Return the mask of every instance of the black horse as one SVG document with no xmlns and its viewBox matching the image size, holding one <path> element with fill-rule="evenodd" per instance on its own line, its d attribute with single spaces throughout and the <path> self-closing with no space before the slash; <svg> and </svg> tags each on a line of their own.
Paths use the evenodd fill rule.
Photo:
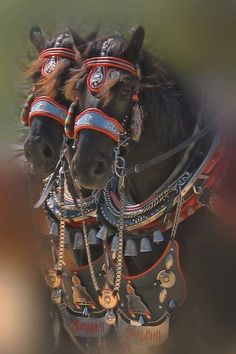
<svg viewBox="0 0 236 354">
<path fill-rule="evenodd" d="M 36 48 L 39 53 L 39 57 L 33 64 L 29 71 L 34 83 L 34 87 L 31 102 L 29 102 L 24 119 L 26 124 L 30 125 L 30 131 L 24 145 L 26 159 L 32 164 L 35 171 L 43 177 L 48 176 L 53 170 L 59 158 L 60 150 L 62 145 L 64 132 L 64 124 L 68 109 L 71 102 L 66 99 L 63 93 L 63 87 L 66 81 L 69 77 L 70 71 L 77 66 L 81 58 L 81 54 L 86 48 L 88 43 L 95 37 L 97 33 L 93 32 L 84 39 L 75 32 L 71 30 L 60 34 L 51 39 L 48 38 L 44 35 L 39 27 L 33 27 L 30 32 L 30 40 Z M 29 108 L 34 108 L 34 112 L 29 112 Z M 40 105 L 45 106 L 40 109 Z"/>
<path fill-rule="evenodd" d="M 71 167 L 74 178 L 81 186 L 93 189 L 101 188 L 110 176 L 115 159 L 115 172 L 121 175 L 126 172 L 125 183 L 126 203 L 140 205 L 155 193 L 162 193 L 184 170 L 193 152 L 196 165 L 205 158 L 213 139 L 209 134 L 197 144 L 197 151 L 189 149 L 188 154 L 181 153 L 163 161 L 159 164 L 154 163 L 136 173 L 132 166 L 146 162 L 168 151 L 196 132 L 196 128 L 204 126 L 204 117 L 199 117 L 199 110 L 188 91 L 161 61 L 148 52 L 142 49 L 144 34 L 143 28 L 139 27 L 128 42 L 122 37 L 110 37 L 105 40 L 97 41 L 87 54 L 87 60 L 68 84 L 67 93 L 72 98 L 74 90 L 80 97 L 80 108 L 85 111 L 75 120 L 75 130 L 78 136 L 77 150 L 72 161 Z M 176 238 L 180 246 L 180 257 L 187 284 L 188 294 L 184 305 L 172 313 L 170 339 L 158 349 L 160 353 L 232 353 L 235 347 L 236 313 L 235 299 L 236 289 L 234 282 L 236 247 L 236 240 L 221 222 L 205 208 L 200 208 L 190 217 L 185 219 L 178 227 Z M 156 246 L 153 252 L 139 255 L 139 269 L 148 269 L 162 253 Z M 169 213 L 173 210 L 176 200 L 170 199 L 166 208 Z M 102 221 L 110 222 L 112 227 L 117 227 L 116 221 L 106 219 L 106 215 L 101 212 Z M 125 169 L 121 168 L 121 157 L 125 158 Z M 165 232 L 164 237 L 167 242 L 170 238 L 170 232 Z M 141 226 L 137 231 L 139 236 L 144 232 Z M 114 194 L 119 189 L 116 184 Z M 134 273 L 139 273 L 137 268 Z"/>
<path fill-rule="evenodd" d="M 38 58 L 29 70 L 29 74 L 32 78 L 34 83 L 34 88 L 23 111 L 22 119 L 25 124 L 30 126 L 29 134 L 25 142 L 25 155 L 37 176 L 37 181 L 53 172 L 55 166 L 59 158 L 64 135 L 64 124 L 68 109 L 71 102 L 66 99 L 63 93 L 63 87 L 70 74 L 70 70 L 76 67 L 81 57 L 81 53 L 85 50 L 88 43 L 96 36 L 96 32 L 91 33 L 85 40 L 72 30 L 59 34 L 51 39 L 46 38 L 39 27 L 33 27 L 30 32 L 30 39 L 40 54 Z M 53 318 L 49 325 L 54 334 L 48 332 L 48 336 L 52 343 L 45 349 L 49 352 L 60 353 L 66 351 L 71 354 L 79 351 L 74 344 L 64 328 L 63 321 L 55 307 L 50 303 L 45 311 L 53 316 Z M 32 187 L 32 192 L 34 195 L 33 202 L 37 201 L 39 191 L 34 188 L 31 179 Z M 35 102 L 40 104 L 35 111 L 32 110 Z M 38 227 L 43 227 L 44 221 L 40 220 Z M 47 264 L 41 264 L 42 269 L 46 268 Z M 60 113 L 64 113 L 63 114 L 60 120 Z M 53 105 L 48 107 L 48 103 Z M 58 111 L 53 109 L 58 107 Z M 28 176 L 29 181 L 32 176 Z M 75 344 L 80 342 L 75 340 Z M 49 259 L 51 254 L 49 250 Z"/>
</svg>

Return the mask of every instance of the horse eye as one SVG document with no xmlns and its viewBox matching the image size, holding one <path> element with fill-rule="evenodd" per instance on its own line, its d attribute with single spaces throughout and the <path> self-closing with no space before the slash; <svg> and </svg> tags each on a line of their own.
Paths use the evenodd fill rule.
<svg viewBox="0 0 236 354">
<path fill-rule="evenodd" d="M 120 95 L 121 95 L 122 98 L 126 98 L 130 96 L 131 92 L 131 89 L 129 88 L 123 88 Z"/>
</svg>

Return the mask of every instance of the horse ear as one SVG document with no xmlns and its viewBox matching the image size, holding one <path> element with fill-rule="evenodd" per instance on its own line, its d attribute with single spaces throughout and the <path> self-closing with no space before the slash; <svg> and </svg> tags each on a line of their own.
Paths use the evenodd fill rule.
<svg viewBox="0 0 236 354">
<path fill-rule="evenodd" d="M 82 46 L 82 47 L 86 44 L 86 40 L 77 33 L 70 27 L 69 28 L 70 32 L 73 40 L 76 47 L 78 48 Z"/>
<path fill-rule="evenodd" d="M 133 34 L 129 43 L 124 53 L 124 55 L 127 59 L 131 61 L 135 61 L 137 58 L 141 50 L 143 43 L 145 35 L 145 31 L 143 27 L 141 26 L 139 26 Z"/>
<path fill-rule="evenodd" d="M 32 27 L 29 33 L 29 37 L 33 45 L 35 46 L 39 53 L 40 52 L 45 48 L 46 43 L 46 39 L 41 30 L 39 26 L 36 26 Z"/>
<path fill-rule="evenodd" d="M 99 28 L 96 29 L 96 30 L 92 32 L 88 35 L 87 35 L 86 39 L 86 43 L 87 43 L 96 39 L 97 36 L 99 31 Z"/>
</svg>

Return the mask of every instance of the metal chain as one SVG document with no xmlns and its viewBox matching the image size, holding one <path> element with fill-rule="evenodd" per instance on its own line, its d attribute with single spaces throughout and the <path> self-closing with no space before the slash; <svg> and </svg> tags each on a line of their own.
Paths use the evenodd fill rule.
<svg viewBox="0 0 236 354">
<path fill-rule="evenodd" d="M 90 273 L 94 287 L 97 292 L 100 292 L 100 288 L 97 281 L 93 265 L 91 253 L 88 241 L 88 234 L 86 225 L 84 212 L 83 207 L 83 197 L 81 191 L 79 191 L 79 206 L 82 217 L 82 226 L 84 238 L 85 246 Z"/>
<path fill-rule="evenodd" d="M 119 221 L 118 240 L 118 244 L 117 263 L 116 278 L 114 286 L 114 293 L 118 293 L 121 283 L 121 279 L 123 259 L 123 255 L 124 235 L 124 216 L 125 196 L 125 192 L 124 194 L 125 189 L 124 180 L 124 176 L 122 176 L 120 191 L 120 216 Z"/>
<path fill-rule="evenodd" d="M 175 239 L 176 234 L 178 225 L 180 220 L 181 211 L 183 200 L 181 193 L 182 192 L 181 187 L 181 185 L 180 181 L 178 181 L 179 193 L 177 197 L 176 208 L 175 216 L 174 219 L 172 228 L 171 233 L 170 239 L 172 240 Z"/>
<path fill-rule="evenodd" d="M 61 189 L 60 200 L 60 208 L 61 212 L 60 219 L 59 240 L 59 247 L 57 265 L 57 269 L 60 271 L 62 271 L 64 260 L 64 253 L 65 233 L 65 218 L 64 214 L 65 210 L 64 195 L 64 185 L 65 179 L 64 172 L 62 169 L 60 172 L 60 185 Z"/>
<path fill-rule="evenodd" d="M 119 222 L 118 241 L 117 263 L 116 278 L 113 291 L 114 294 L 118 293 L 121 283 L 122 264 L 123 256 L 123 244 L 124 222 L 124 198 L 125 200 L 124 191 L 124 176 L 122 177 L 121 190 L 120 194 L 121 196 L 121 201 L 120 218 Z M 81 211 L 82 219 L 82 225 L 86 251 L 88 262 L 90 272 L 93 284 L 96 291 L 100 293 L 101 291 L 97 281 L 92 260 L 91 253 L 88 241 L 88 235 L 83 208 L 83 196 L 79 190 L 79 206 Z"/>
</svg>

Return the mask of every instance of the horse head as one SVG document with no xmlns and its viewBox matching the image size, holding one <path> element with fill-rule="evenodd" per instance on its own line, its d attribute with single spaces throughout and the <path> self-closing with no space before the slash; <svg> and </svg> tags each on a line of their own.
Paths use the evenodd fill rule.
<svg viewBox="0 0 236 354">
<path fill-rule="evenodd" d="M 95 31 L 85 40 L 73 31 L 64 32 L 56 36 L 52 39 L 49 39 L 44 35 L 39 27 L 33 27 L 30 32 L 30 40 L 39 53 L 39 57 L 35 62 L 29 71 L 34 83 L 34 87 L 25 104 L 22 117 L 23 122 L 30 127 L 29 135 L 26 139 L 24 146 L 26 157 L 38 174 L 45 176 L 52 172 L 59 158 L 61 146 L 63 141 L 64 125 L 70 101 L 66 99 L 63 93 L 63 87 L 70 73 L 71 69 L 75 68 L 79 61 L 82 53 L 86 49 L 86 44 L 96 36 Z"/>
<path fill-rule="evenodd" d="M 142 49 L 144 38 L 144 29 L 140 26 L 133 34 L 129 41 L 122 37 L 109 37 L 105 40 L 99 40 L 82 63 L 81 68 L 75 76 L 74 82 L 77 74 L 77 83 L 74 87 L 76 94 L 80 96 L 80 108 L 82 113 L 75 118 L 74 137 L 77 141 L 77 149 L 72 161 L 72 171 L 74 178 L 81 186 L 92 189 L 101 187 L 110 175 L 114 161 L 117 156 L 117 152 L 124 157 L 127 166 L 143 162 L 163 152 L 183 139 L 192 128 L 192 116 L 189 117 L 185 128 L 183 123 L 184 119 L 183 115 L 189 114 L 181 88 L 177 84 L 173 77 L 161 62 L 148 52 Z M 158 169 L 152 176 L 148 172 L 149 184 L 145 173 L 145 181 L 142 174 L 139 175 L 140 183 L 145 184 L 150 188 L 156 188 L 169 173 L 173 165 L 162 167 L 162 173 Z M 136 187 L 132 180 L 131 186 Z M 137 185 L 139 179 L 135 176 Z M 150 193 L 149 189 L 144 194 Z"/>
</svg>

